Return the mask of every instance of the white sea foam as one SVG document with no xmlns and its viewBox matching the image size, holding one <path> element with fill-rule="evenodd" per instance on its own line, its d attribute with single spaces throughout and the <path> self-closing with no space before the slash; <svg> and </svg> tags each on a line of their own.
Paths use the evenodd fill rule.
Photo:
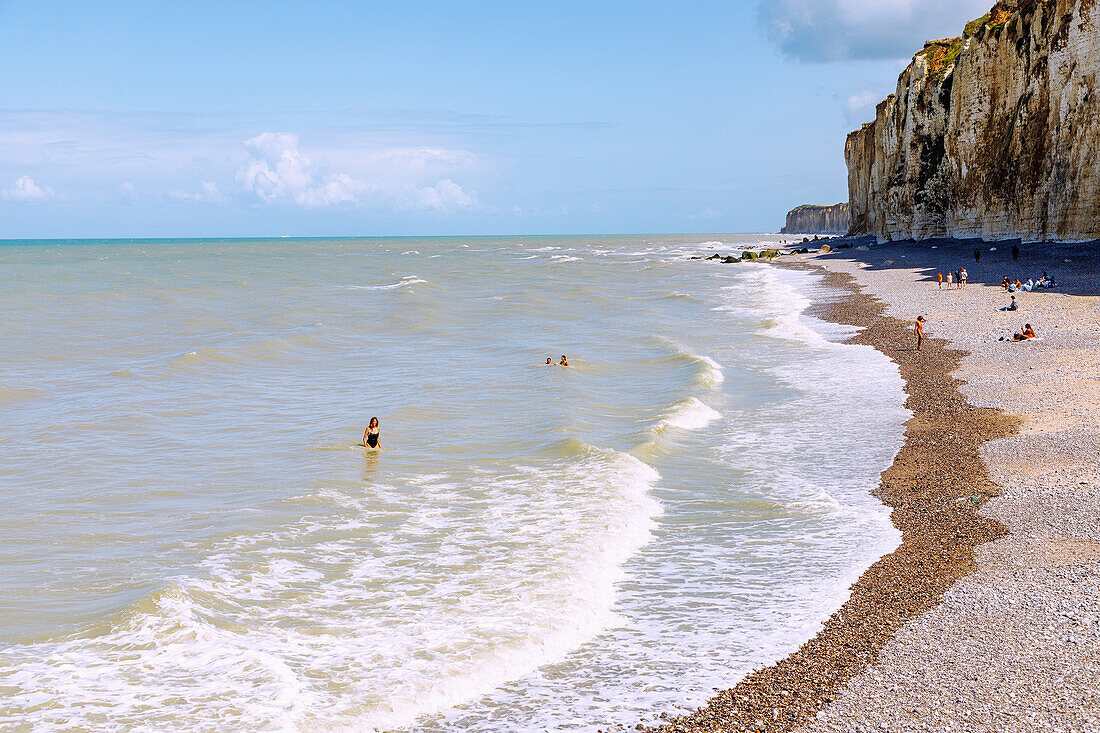
<svg viewBox="0 0 1100 733">
<path fill-rule="evenodd" d="M 658 430 L 665 428 L 674 428 L 688 431 L 700 429 L 721 418 L 721 414 L 696 398 L 691 397 L 676 406 L 659 424 Z"/>
<path fill-rule="evenodd" d="M 415 276 L 408 276 L 397 282 L 384 284 L 364 286 L 346 286 L 345 289 L 358 290 L 372 290 L 377 291 L 390 290 L 405 287 L 410 285 L 427 283 L 427 281 Z"/>
<path fill-rule="evenodd" d="M 712 387 L 722 384 L 725 380 L 721 365 L 713 359 L 704 355 L 696 355 L 696 358 L 703 363 L 706 367 L 701 373 L 700 380 L 703 386 Z"/>
<path fill-rule="evenodd" d="M 590 450 L 577 459 L 552 468 L 517 467 L 511 475 L 492 478 L 479 490 L 496 508 L 475 522 L 481 500 L 442 475 L 415 477 L 420 494 L 410 506 L 409 489 L 379 487 L 369 496 L 327 490 L 293 500 L 307 512 L 301 520 L 274 531 L 237 537 L 211 553 L 199 573 L 179 579 L 118 615 L 107 633 L 8 647 L 0 671 L 0 685 L 10 689 L 0 713 L 0 727 L 18 723 L 12 712 L 52 701 L 35 715 L 37 731 L 85 727 L 108 731 L 172 727 L 169 720 L 189 720 L 193 729 L 296 729 L 317 727 L 383 731 L 409 725 L 424 715 L 454 708 L 559 658 L 620 621 L 613 609 L 623 564 L 649 541 L 660 506 L 648 493 L 659 474 L 630 455 Z M 375 533 L 371 527 L 394 513 L 408 515 L 397 532 Z M 327 680 L 335 669 L 345 670 L 335 691 Z M 414 548 L 438 544 L 436 551 L 426 554 Z M 502 583 L 513 590 L 502 597 L 496 590 Z M 410 551 L 421 560 L 403 561 Z"/>
</svg>

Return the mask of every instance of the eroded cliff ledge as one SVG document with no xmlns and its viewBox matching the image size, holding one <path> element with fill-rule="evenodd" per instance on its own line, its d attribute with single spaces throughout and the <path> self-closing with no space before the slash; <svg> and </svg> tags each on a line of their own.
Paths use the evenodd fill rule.
<svg viewBox="0 0 1100 733">
<path fill-rule="evenodd" d="M 1100 72 L 1100 15 L 1095 0 L 1001 0 L 988 15 L 967 25 L 963 37 L 929 42 L 900 76 L 896 93 L 878 105 L 875 121 L 850 134 L 846 145 L 853 234 L 873 234 L 881 240 L 922 239 L 937 237 L 1082 241 L 1100 239 L 1100 97 L 1096 86 Z"/>
<path fill-rule="evenodd" d="M 842 203 L 829 206 L 817 205 L 802 205 L 792 210 L 787 214 L 785 227 L 780 232 L 786 234 L 846 234 L 851 226 L 850 207 L 848 203 Z"/>
</svg>

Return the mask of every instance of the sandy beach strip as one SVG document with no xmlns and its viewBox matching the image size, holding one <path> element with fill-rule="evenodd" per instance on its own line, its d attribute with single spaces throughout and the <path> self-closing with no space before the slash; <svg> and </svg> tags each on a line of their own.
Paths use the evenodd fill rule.
<svg viewBox="0 0 1100 733">
<path fill-rule="evenodd" d="M 874 346 L 899 364 L 913 414 L 902 451 L 884 475 L 878 492 L 904 537 L 900 548 L 871 567 L 852 588 L 852 597 L 809 643 L 775 665 L 756 671 L 698 711 L 662 724 L 660 731 L 1100 730 L 1100 343 L 1099 250 L 1087 245 L 1024 246 L 1018 263 L 1010 257 L 1011 245 L 981 245 L 980 262 L 973 262 L 974 242 L 896 244 L 801 257 L 793 266 L 823 268 L 826 284 L 847 294 L 818 305 L 816 315 L 863 328 L 853 341 Z M 1020 295 L 1023 311 L 999 311 L 1009 298 L 998 286 L 1002 275 L 1037 276 L 1045 269 L 1061 281 L 1060 289 Z M 961 290 L 938 287 L 936 273 L 968 268 L 970 283 Z M 1043 340 L 1013 345 L 999 340 L 1028 320 Z M 929 318 L 929 337 L 920 353 L 914 349 L 912 321 L 919 313 Z"/>
</svg>

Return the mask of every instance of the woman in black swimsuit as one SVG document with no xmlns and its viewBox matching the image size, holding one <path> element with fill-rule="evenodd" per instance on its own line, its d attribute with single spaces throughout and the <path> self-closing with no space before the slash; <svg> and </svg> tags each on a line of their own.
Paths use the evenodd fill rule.
<svg viewBox="0 0 1100 733">
<path fill-rule="evenodd" d="M 363 445 L 368 448 L 377 449 L 381 449 L 380 438 L 379 422 L 377 417 L 371 417 L 368 427 L 365 431 L 363 439 Z"/>
</svg>

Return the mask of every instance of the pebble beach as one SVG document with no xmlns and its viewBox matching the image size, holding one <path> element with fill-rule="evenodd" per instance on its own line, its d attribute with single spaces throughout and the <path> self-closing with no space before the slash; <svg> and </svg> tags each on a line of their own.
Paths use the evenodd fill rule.
<svg viewBox="0 0 1100 733">
<path fill-rule="evenodd" d="M 1011 245 L 980 244 L 980 261 L 973 260 L 973 241 L 890 245 L 809 258 L 828 271 L 852 275 L 865 293 L 887 303 L 887 314 L 909 322 L 921 313 L 929 320 L 929 332 L 965 354 L 956 373 L 971 404 L 1020 416 L 1018 432 L 984 443 L 979 454 L 999 492 L 979 514 L 1006 527 L 1006 536 L 976 548 L 976 569 L 946 592 L 941 603 L 906 626 L 884 647 L 875 664 L 855 678 L 841 696 L 822 710 L 809 731 L 930 731 L 1100 731 L 1100 297 L 1100 247 L 1089 245 L 1022 245 L 1018 262 L 1011 259 Z M 1036 277 L 1046 270 L 1056 278 L 1057 289 L 1018 293 L 1019 311 L 1001 311 L 1010 297 L 999 286 L 1002 277 Z M 967 267 L 971 279 L 963 289 L 938 288 L 937 272 Z M 1001 342 L 1027 322 L 1035 326 L 1039 339 L 1023 343 Z"/>
<path fill-rule="evenodd" d="M 873 345 L 900 365 L 913 414 L 905 445 L 877 491 L 903 535 L 903 545 L 870 568 L 852 589 L 851 599 L 798 651 L 774 665 L 756 671 L 694 713 L 666 722 L 661 731 L 698 731 L 1100 731 L 1100 437 L 1100 249 L 1097 245 L 1021 244 L 1017 262 L 1010 253 L 1013 245 L 952 241 L 883 244 L 856 240 L 847 248 L 781 258 L 780 266 L 820 269 L 825 274 L 816 315 L 862 327 L 854 342 Z M 1045 272 L 1055 277 L 1058 288 L 1017 294 L 1019 311 L 1003 311 L 1010 298 L 999 285 L 1003 276 L 1025 280 Z M 938 274 L 966 267 L 969 283 L 961 289 L 938 284 Z M 927 318 L 925 348 L 916 352 L 912 324 L 919 314 Z M 1039 338 L 1023 343 L 1005 342 L 1027 322 L 1034 326 Z"/>
</svg>

